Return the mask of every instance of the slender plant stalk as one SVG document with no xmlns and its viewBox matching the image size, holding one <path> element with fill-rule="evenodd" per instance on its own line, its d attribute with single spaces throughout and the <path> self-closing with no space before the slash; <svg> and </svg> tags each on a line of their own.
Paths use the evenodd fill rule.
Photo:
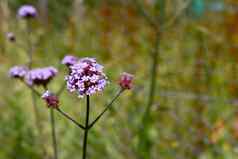
<svg viewBox="0 0 238 159">
<path fill-rule="evenodd" d="M 39 94 L 34 88 L 30 88 L 31 90 L 31 94 L 33 109 L 35 119 L 35 123 L 38 133 L 40 140 L 41 140 L 40 143 L 42 147 L 43 155 L 46 153 L 44 146 L 43 142 L 42 144 L 43 139 L 42 130 L 40 119 L 40 113 L 37 106 L 37 98 L 35 97 L 39 96 Z M 32 60 L 33 54 L 33 49 L 31 39 L 31 34 L 32 32 L 31 25 L 29 21 L 27 21 L 26 27 L 27 45 L 28 64 L 29 69 L 33 68 L 32 67 L 33 59 Z M 28 85 L 23 81 L 29 88 L 30 86 Z"/>
<path fill-rule="evenodd" d="M 57 143 L 57 137 L 56 133 L 55 129 L 56 131 L 55 124 L 55 120 L 54 109 L 52 108 L 50 108 L 50 120 L 51 128 L 52 144 L 54 152 L 54 159 L 58 159 L 58 151 L 57 146 L 58 148 Z M 47 85 L 44 85 L 45 92 L 47 89 L 48 91 Z"/>
<path fill-rule="evenodd" d="M 86 128 L 75 120 L 67 114 L 64 112 L 59 108 L 57 108 L 57 111 L 66 118 L 73 122 L 75 124 L 82 129 L 85 130 Z"/>
<path fill-rule="evenodd" d="M 50 117 L 51 127 L 52 139 L 53 143 L 54 155 L 54 159 L 58 159 L 58 154 L 57 145 L 57 141 L 55 127 L 55 120 L 54 111 L 51 107 L 50 110 Z"/>
<path fill-rule="evenodd" d="M 156 89 L 157 83 L 156 79 L 157 75 L 157 69 L 159 53 L 159 49 L 160 37 L 158 32 L 157 35 L 155 45 L 151 54 L 152 63 L 151 67 L 151 71 L 150 76 L 151 74 L 150 81 L 149 94 L 146 109 L 144 113 L 142 118 L 142 122 L 139 133 L 139 139 L 138 150 L 140 154 L 140 157 L 143 158 L 150 159 L 151 157 L 149 156 L 151 156 L 150 152 L 152 144 L 148 137 L 147 131 L 151 120 L 151 108 L 154 102 L 155 91 Z"/>
<path fill-rule="evenodd" d="M 120 89 L 119 91 L 113 99 L 108 103 L 104 109 L 96 118 L 89 126 L 88 129 L 89 127 L 89 129 L 93 127 L 96 123 L 104 114 L 111 106 L 114 102 L 121 94 L 124 90 L 125 89 Z"/>
<path fill-rule="evenodd" d="M 66 86 L 65 87 L 65 83 L 64 82 L 56 93 L 57 96 L 59 97 L 63 92 Z"/>
<path fill-rule="evenodd" d="M 89 118 L 90 120 L 90 96 L 87 95 L 86 100 L 86 111 L 85 124 L 84 126 L 75 120 L 66 113 L 59 108 L 56 109 L 59 113 L 67 119 L 69 120 L 80 128 L 84 130 L 84 134 L 83 147 L 82 159 L 86 159 L 87 153 L 88 133 L 89 131 L 96 123 L 104 114 L 112 105 L 121 94 L 124 90 L 125 89 L 120 89 L 114 98 L 107 104 L 106 105 L 104 109 L 95 119 L 90 125 L 90 123 Z M 52 133 L 55 152 L 57 155 L 57 148 L 56 137 L 54 129 L 55 126 L 54 121 L 54 117 L 51 113 L 52 129 Z M 51 111 L 53 111 L 52 109 Z"/>
<path fill-rule="evenodd" d="M 86 114 L 85 127 L 86 129 L 84 131 L 84 135 L 83 146 L 83 150 L 82 159 L 86 159 L 87 151 L 87 145 L 88 135 L 89 127 L 88 129 L 89 123 L 90 107 L 90 99 L 89 95 L 87 95 L 86 100 Z"/>
<path fill-rule="evenodd" d="M 150 84 L 149 91 L 148 101 L 145 113 L 144 112 L 143 120 L 143 122 L 148 115 L 149 115 L 150 111 L 151 108 L 154 102 L 155 90 L 156 90 L 157 82 L 156 78 L 157 76 L 157 72 L 158 72 L 157 70 L 159 54 L 160 35 L 159 31 L 156 35 L 156 39 L 153 50 L 152 49 L 151 56 L 152 62 L 150 74 L 151 74 L 150 80 Z"/>
<path fill-rule="evenodd" d="M 157 79 L 156 81 L 157 73 L 157 69 L 159 57 L 159 48 L 161 36 L 161 32 L 160 27 L 164 24 L 161 24 L 163 17 L 163 12 L 160 16 L 160 19 L 157 21 L 155 21 L 155 17 L 152 16 L 147 13 L 143 7 L 139 0 L 136 0 L 136 6 L 139 12 L 145 19 L 152 28 L 152 29 L 156 31 L 156 39 L 150 55 L 151 55 L 152 65 L 151 63 L 150 74 L 150 82 L 148 99 L 145 111 L 142 117 L 142 122 L 139 128 L 139 134 L 138 153 L 140 158 L 149 159 L 151 158 L 151 152 L 152 143 L 149 138 L 148 133 L 149 126 L 151 119 L 151 108 L 154 102 L 155 93 L 157 85 Z"/>
<path fill-rule="evenodd" d="M 33 45 L 31 41 L 31 34 L 32 32 L 31 25 L 30 21 L 27 21 L 26 32 L 27 36 L 26 34 L 27 38 L 27 48 L 28 62 L 28 66 L 30 70 L 32 68 L 33 58 L 33 48 L 32 44 Z"/>
<path fill-rule="evenodd" d="M 31 89 L 31 93 L 33 108 L 34 113 L 35 117 L 35 121 L 36 119 L 35 123 L 37 128 L 38 134 L 41 139 L 42 135 L 42 129 L 40 121 L 39 123 L 40 115 L 39 111 L 37 105 L 36 101 L 37 103 L 37 98 L 38 94 L 35 93 L 33 89 Z M 43 148 L 44 147 L 43 144 L 41 141 L 40 144 L 41 144 Z M 45 151 L 44 148 L 42 149 L 44 155 Z"/>
</svg>

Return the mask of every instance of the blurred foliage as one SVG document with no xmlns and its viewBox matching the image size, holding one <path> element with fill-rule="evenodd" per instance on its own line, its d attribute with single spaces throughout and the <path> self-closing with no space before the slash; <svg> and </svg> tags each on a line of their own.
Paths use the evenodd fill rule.
<svg viewBox="0 0 238 159">
<path fill-rule="evenodd" d="M 238 39 L 238 4 L 236 0 L 191 0 L 186 8 L 180 12 L 187 0 L 140 0 L 143 7 L 150 16 L 156 18 L 164 12 L 164 23 L 169 22 L 179 15 L 171 26 L 163 30 L 160 44 L 159 73 L 157 78 L 156 99 L 152 109 L 152 117 L 153 123 L 145 130 L 153 144 L 152 151 L 152 159 L 164 158 L 169 159 L 197 158 L 202 159 L 236 159 L 238 151 L 237 141 L 238 137 L 238 117 L 237 113 L 238 89 L 237 43 Z M 155 38 L 155 32 L 147 22 L 146 18 L 140 14 L 134 0 L 90 0 L 86 1 L 76 0 L 47 0 L 47 14 L 42 12 L 33 24 L 33 34 L 32 39 L 35 45 L 34 52 L 34 67 L 52 65 L 57 67 L 60 71 L 59 75 L 50 86 L 50 90 L 57 91 L 64 82 L 64 76 L 67 72 L 66 68 L 59 63 L 66 53 L 81 57 L 88 56 L 97 58 L 99 62 L 105 65 L 105 70 L 111 82 L 104 93 L 93 97 L 92 115 L 91 120 L 103 109 L 103 105 L 111 98 L 116 91 L 117 80 L 120 72 L 127 71 L 136 75 L 134 88 L 132 92 L 126 92 L 114 105 L 113 109 L 107 113 L 89 135 L 89 158 L 108 159 L 137 159 L 138 129 L 141 123 L 141 118 L 144 111 L 148 93 L 150 54 Z M 29 91 L 20 83 L 10 79 L 7 75 L 8 70 L 12 65 L 23 64 L 27 62 L 27 58 L 25 54 L 25 24 L 16 17 L 17 9 L 23 4 L 28 3 L 36 5 L 41 11 L 40 1 L 26 0 L 0 0 L 0 92 L 0 159 L 21 159 L 30 158 L 35 159 L 42 158 L 43 146 L 46 154 L 44 158 L 49 158 L 52 154 L 48 111 L 41 99 L 37 102 L 41 116 L 41 124 L 43 128 L 43 135 L 40 139 L 36 130 L 35 120 Z M 59 138 L 60 159 L 75 159 L 82 155 L 82 131 L 57 114 L 57 134 Z M 65 90 L 61 97 L 62 109 L 70 114 L 79 121 L 83 122 L 85 109 L 84 105 L 85 101 L 70 94 Z M 10 43 L 5 38 L 6 32 L 15 32 L 17 43 Z M 161 8 L 163 1 L 165 6 Z"/>
</svg>

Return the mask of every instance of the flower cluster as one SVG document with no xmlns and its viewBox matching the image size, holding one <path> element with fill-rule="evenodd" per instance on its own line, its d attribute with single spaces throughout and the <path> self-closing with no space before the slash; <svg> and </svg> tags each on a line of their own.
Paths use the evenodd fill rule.
<svg viewBox="0 0 238 159">
<path fill-rule="evenodd" d="M 11 68 L 10 68 L 9 72 L 9 76 L 13 78 L 17 78 L 22 79 L 24 78 L 28 71 L 27 67 L 23 66 L 15 66 Z"/>
<path fill-rule="evenodd" d="M 42 96 L 42 100 L 43 98 L 50 109 L 50 107 L 53 108 L 58 108 L 59 106 L 59 101 L 58 97 L 51 92 L 47 90 Z"/>
<path fill-rule="evenodd" d="M 66 55 L 63 59 L 61 63 L 69 67 L 70 66 L 76 63 L 77 63 L 78 59 L 77 57 L 70 55 Z"/>
<path fill-rule="evenodd" d="M 31 5 L 24 5 L 20 7 L 18 11 L 18 16 L 22 18 L 33 18 L 37 16 L 37 10 Z"/>
<path fill-rule="evenodd" d="M 107 83 L 107 78 L 103 72 L 103 66 L 97 63 L 95 59 L 93 58 L 82 58 L 76 63 L 74 65 L 70 66 L 71 71 L 68 76 L 66 76 L 67 85 L 67 89 L 71 92 L 75 92 L 74 91 L 78 92 L 79 96 L 79 97 L 83 97 L 85 95 L 91 95 L 99 91 L 102 91 L 105 87 Z"/>
<path fill-rule="evenodd" d="M 47 67 L 43 68 L 39 68 L 30 70 L 26 75 L 26 81 L 28 85 L 41 85 L 46 86 L 50 81 L 58 72 L 56 68 L 52 67 Z"/>
<path fill-rule="evenodd" d="M 132 84 L 134 76 L 131 74 L 125 72 L 121 74 L 119 81 L 119 85 L 120 85 L 122 89 L 131 89 L 133 84 Z"/>
</svg>

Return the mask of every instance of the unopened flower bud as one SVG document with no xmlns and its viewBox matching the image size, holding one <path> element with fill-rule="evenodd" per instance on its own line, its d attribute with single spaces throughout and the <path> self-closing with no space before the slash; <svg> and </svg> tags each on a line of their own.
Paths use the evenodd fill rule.
<svg viewBox="0 0 238 159">
<path fill-rule="evenodd" d="M 6 35 L 6 39 L 7 37 L 8 41 L 13 42 L 17 41 L 16 40 L 15 36 L 12 32 L 8 32 Z"/>
<path fill-rule="evenodd" d="M 42 99 L 44 99 L 46 103 L 49 108 L 58 108 L 59 106 L 59 101 L 58 97 L 51 92 L 47 90 L 42 96 Z"/>
<path fill-rule="evenodd" d="M 131 74 L 125 72 L 123 73 L 122 73 L 120 77 L 119 84 L 120 85 L 122 89 L 131 89 L 133 85 L 133 82 L 134 76 Z"/>
</svg>

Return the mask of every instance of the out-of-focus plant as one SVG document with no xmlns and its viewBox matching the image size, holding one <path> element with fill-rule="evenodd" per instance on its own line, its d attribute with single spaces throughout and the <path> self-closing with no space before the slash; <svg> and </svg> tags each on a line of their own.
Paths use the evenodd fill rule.
<svg viewBox="0 0 238 159">
<path fill-rule="evenodd" d="M 47 89 L 47 87 L 50 81 L 54 78 L 57 73 L 58 72 L 56 68 L 52 67 L 38 68 L 32 69 L 33 63 L 33 44 L 31 39 L 32 31 L 31 22 L 35 19 L 38 14 L 36 8 L 31 5 L 24 5 L 19 8 L 18 13 L 17 15 L 20 20 L 24 20 L 26 27 L 27 40 L 26 38 L 27 46 L 27 52 L 28 61 L 26 65 L 15 66 L 10 69 L 9 72 L 10 77 L 17 79 L 24 83 L 27 87 L 31 89 L 31 94 L 35 117 L 36 119 L 36 125 L 38 130 L 39 136 L 40 139 L 42 136 L 40 116 L 38 108 L 36 104 L 36 97 L 40 94 L 33 88 L 36 86 L 41 86 Z M 54 158 L 57 159 L 57 145 L 56 140 L 55 125 L 54 114 L 51 108 L 50 113 L 51 122 L 52 130 L 52 135 L 54 151 Z M 13 34 L 9 33 L 7 37 L 9 41 L 14 42 L 15 38 Z M 42 149 L 44 149 L 43 146 Z"/>
<path fill-rule="evenodd" d="M 142 121 L 140 126 L 139 127 L 138 153 L 141 158 L 150 159 L 153 140 L 152 142 L 149 136 L 149 130 L 152 123 L 151 114 L 152 107 L 155 101 L 156 90 L 157 86 L 157 79 L 159 60 L 160 57 L 159 52 L 160 45 L 162 37 L 164 30 L 171 26 L 182 14 L 187 7 L 189 3 L 189 1 L 185 2 L 184 3 L 181 8 L 179 8 L 176 14 L 170 19 L 164 19 L 166 18 L 165 11 L 166 5 L 166 1 L 164 0 L 153 1 L 152 6 L 154 14 L 150 14 L 150 12 L 147 12 L 141 0 L 137 0 L 134 2 L 138 11 L 144 18 L 146 22 L 150 25 L 153 30 L 155 34 L 155 39 L 153 43 L 153 48 L 152 46 L 150 54 L 151 60 L 151 62 L 149 66 L 150 68 L 150 72 L 149 74 L 150 78 L 149 83 L 150 81 L 148 94 L 146 107 L 144 112 L 142 116 Z"/>
</svg>

